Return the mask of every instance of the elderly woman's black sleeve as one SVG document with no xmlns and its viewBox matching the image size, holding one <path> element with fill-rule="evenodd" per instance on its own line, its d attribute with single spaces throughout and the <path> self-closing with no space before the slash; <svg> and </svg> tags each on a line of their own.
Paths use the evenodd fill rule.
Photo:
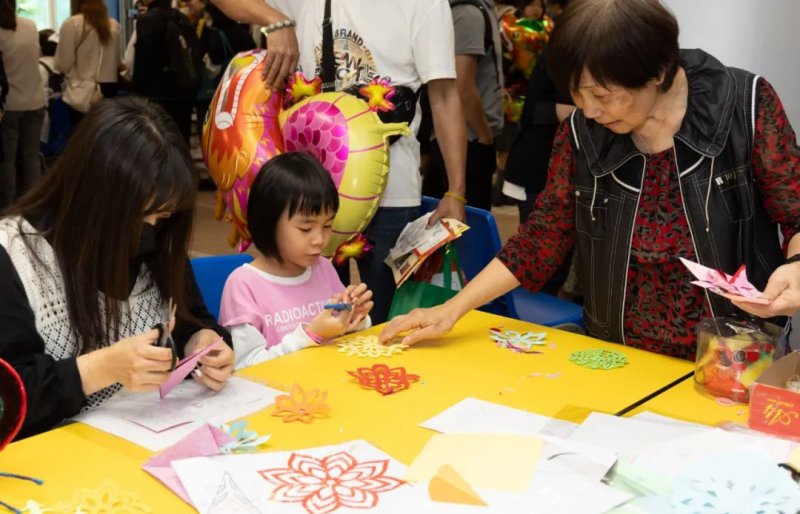
<svg viewBox="0 0 800 514">
<path fill-rule="evenodd" d="M 21 280 L 5 248 L 0 245 L 0 357 L 10 363 L 22 378 L 27 393 L 27 414 L 18 439 L 51 429 L 67 418 L 77 414 L 85 403 L 86 399 L 82 389 L 81 377 L 78 371 L 76 357 L 57 360 L 45 353 L 43 339 L 37 331 L 33 312 Z"/>
</svg>

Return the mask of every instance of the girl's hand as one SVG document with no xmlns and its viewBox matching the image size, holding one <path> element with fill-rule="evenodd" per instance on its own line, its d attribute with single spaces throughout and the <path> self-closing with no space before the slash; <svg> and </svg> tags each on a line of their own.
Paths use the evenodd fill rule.
<svg viewBox="0 0 800 514">
<path fill-rule="evenodd" d="M 746 312 L 762 318 L 768 318 L 778 316 L 794 316 L 800 309 L 800 263 L 796 262 L 778 267 L 769 278 L 763 297 L 771 301 L 769 305 L 762 305 L 731 300 L 734 305 Z"/>
<path fill-rule="evenodd" d="M 139 392 L 154 390 L 168 378 L 172 362 L 172 349 L 154 346 L 160 332 L 154 329 L 143 334 L 123 339 L 108 347 L 78 357 L 77 362 L 84 393 L 89 395 L 115 383 L 119 383 L 129 390 Z"/>
<path fill-rule="evenodd" d="M 340 311 L 330 310 L 323 310 L 309 323 L 307 327 L 309 331 L 325 340 L 337 337 L 343 334 L 347 331 L 353 312 L 349 310 Z M 332 299 L 332 303 L 338 303 L 346 301 L 345 296 L 336 294 Z"/>
<path fill-rule="evenodd" d="M 223 341 L 207 354 L 200 358 L 199 363 L 200 367 L 192 373 L 195 381 L 204 385 L 213 390 L 221 390 L 233 372 L 234 362 L 234 351 Z M 208 329 L 202 329 L 194 334 L 190 339 L 185 348 L 185 355 L 191 355 L 216 342 L 221 337 L 215 331 Z"/>
<path fill-rule="evenodd" d="M 348 286 L 345 292 L 344 297 L 345 301 L 352 304 L 353 308 L 350 321 L 348 325 L 347 332 L 357 330 L 375 304 L 371 300 L 373 295 L 372 291 L 367 288 L 366 284 L 362 283 L 361 284 Z"/>
</svg>

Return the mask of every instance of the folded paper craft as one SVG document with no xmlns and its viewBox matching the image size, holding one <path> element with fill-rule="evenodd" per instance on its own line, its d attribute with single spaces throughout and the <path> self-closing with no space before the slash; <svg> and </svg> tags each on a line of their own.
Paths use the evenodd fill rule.
<svg viewBox="0 0 800 514">
<path fill-rule="evenodd" d="M 200 358 L 201 358 L 219 346 L 223 339 L 221 336 L 212 344 L 185 358 L 178 362 L 175 368 L 165 382 L 159 386 L 159 394 L 162 399 L 184 379 L 190 373 L 195 369 Z"/>
<path fill-rule="evenodd" d="M 207 424 L 192 432 L 179 442 L 150 458 L 142 467 L 147 472 L 158 480 L 187 503 L 193 505 L 187 492 L 177 474 L 171 466 L 172 461 L 195 457 L 223 455 L 223 447 L 235 441 L 235 439 L 218 428 Z"/>
<path fill-rule="evenodd" d="M 680 257 L 681 261 L 697 279 L 690 283 L 708 289 L 729 299 L 744 302 L 767 305 L 771 301 L 763 297 L 763 293 L 750 283 L 747 277 L 745 264 L 741 266 L 732 276 L 721 271 L 704 266 Z"/>
</svg>

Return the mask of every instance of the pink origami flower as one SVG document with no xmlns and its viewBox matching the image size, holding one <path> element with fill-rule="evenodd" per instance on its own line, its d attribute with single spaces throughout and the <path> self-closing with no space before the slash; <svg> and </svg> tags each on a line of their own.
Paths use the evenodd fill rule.
<svg viewBox="0 0 800 514">
<path fill-rule="evenodd" d="M 385 475 L 387 470 L 388 460 L 379 460 L 360 463 L 347 452 L 341 452 L 319 459 L 310 456 L 294 453 L 289 457 L 288 468 L 279 468 L 259 471 L 260 475 L 269 482 L 279 486 L 272 492 L 271 499 L 285 503 L 302 502 L 304 508 L 311 514 L 325 514 L 333 512 L 342 507 L 364 509 L 375 507 L 378 503 L 378 493 L 390 491 L 404 484 L 403 480 Z"/>
</svg>

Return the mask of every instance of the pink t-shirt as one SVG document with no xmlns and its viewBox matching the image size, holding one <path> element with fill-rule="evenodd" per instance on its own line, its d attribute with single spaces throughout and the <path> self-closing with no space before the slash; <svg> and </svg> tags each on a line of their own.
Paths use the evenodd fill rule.
<svg viewBox="0 0 800 514">
<path fill-rule="evenodd" d="M 281 277 L 264 272 L 247 263 L 234 271 L 227 280 L 223 290 L 220 313 L 220 323 L 227 328 L 248 323 L 258 329 L 267 341 L 267 348 L 279 344 L 284 336 L 294 330 L 300 324 L 309 322 L 322 311 L 322 307 L 335 294 L 344 292 L 345 289 L 330 261 L 322 257 L 313 265 L 298 277 Z"/>
</svg>

